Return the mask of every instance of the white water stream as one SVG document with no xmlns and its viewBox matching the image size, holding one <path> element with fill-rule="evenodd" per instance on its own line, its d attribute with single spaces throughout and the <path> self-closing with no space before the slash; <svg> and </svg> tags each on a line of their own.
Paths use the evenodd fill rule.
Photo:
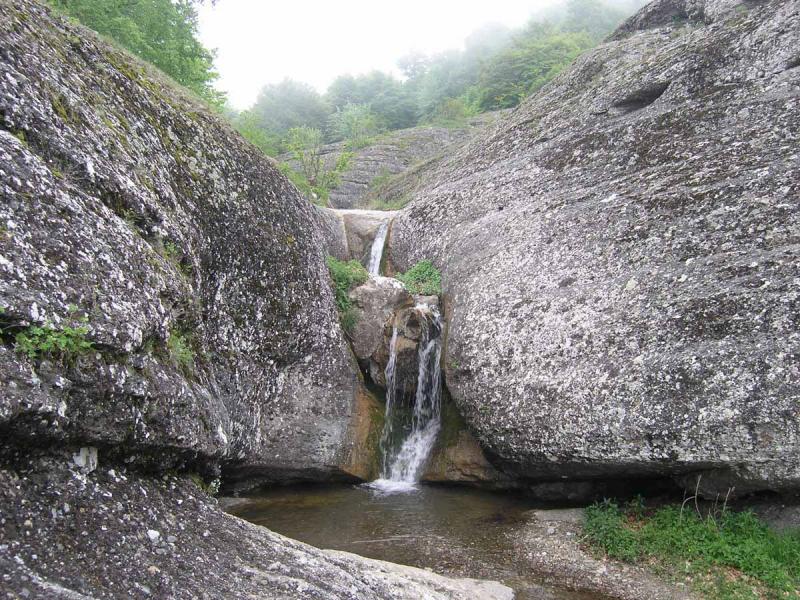
<svg viewBox="0 0 800 600">
<path fill-rule="evenodd" d="M 382 222 L 376 233 L 371 249 L 370 258 L 368 266 L 368 273 L 372 276 L 379 276 L 383 251 L 389 227 L 389 220 Z"/>
<path fill-rule="evenodd" d="M 390 345 L 390 356 L 385 372 L 387 389 L 385 423 L 380 445 L 383 457 L 381 478 L 371 483 L 371 487 L 387 493 L 415 490 L 441 426 L 441 332 L 442 328 L 441 317 L 437 309 L 426 305 L 416 305 L 415 310 L 419 311 L 427 325 L 419 342 L 418 355 L 418 377 L 410 429 L 398 447 L 396 429 L 401 420 L 399 401 L 395 375 L 396 361 L 397 328 L 394 329 Z"/>
</svg>

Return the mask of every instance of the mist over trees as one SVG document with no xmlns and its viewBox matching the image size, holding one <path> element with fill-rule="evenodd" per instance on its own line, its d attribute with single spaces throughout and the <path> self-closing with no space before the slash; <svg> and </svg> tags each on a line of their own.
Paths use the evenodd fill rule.
<svg viewBox="0 0 800 600">
<path fill-rule="evenodd" d="M 527 25 L 515 30 L 496 24 L 485 25 L 466 38 L 463 50 L 453 50 L 434 55 L 411 53 L 397 59 L 402 78 L 379 71 L 358 75 L 347 74 L 337 77 L 322 95 L 309 85 L 291 80 L 265 86 L 253 106 L 233 117 L 234 123 L 242 134 L 269 154 L 275 155 L 288 150 L 287 142 L 293 129 L 301 126 L 317 129 L 327 142 L 346 141 L 357 146 L 376 133 L 431 123 L 453 126 L 481 112 L 513 107 L 553 78 L 584 51 L 596 45 L 644 1 L 623 0 L 612 3 L 601 0 L 569 0 L 564 4 L 533 17 Z"/>
<path fill-rule="evenodd" d="M 291 138 L 297 138 L 297 128 L 317 131 L 314 135 L 325 142 L 345 141 L 350 148 L 359 147 L 381 132 L 434 123 L 456 127 L 479 112 L 514 107 L 560 72 L 582 52 L 598 43 L 627 15 L 645 0 L 570 0 L 533 17 L 527 25 L 513 30 L 498 24 L 485 25 L 466 37 L 463 48 L 430 55 L 411 53 L 397 59 L 400 76 L 378 71 L 358 75 L 344 74 L 334 79 L 323 95 L 306 83 L 289 79 L 264 86 L 252 107 L 239 113 L 226 106 L 223 111 L 245 137 L 269 155 L 275 156 L 292 151 Z M 157 67 L 217 109 L 223 110 L 225 95 L 213 86 L 218 76 L 214 68 L 214 53 L 203 46 L 198 38 L 196 6 L 204 0 L 49 0 L 52 6 L 101 33 Z"/>
</svg>

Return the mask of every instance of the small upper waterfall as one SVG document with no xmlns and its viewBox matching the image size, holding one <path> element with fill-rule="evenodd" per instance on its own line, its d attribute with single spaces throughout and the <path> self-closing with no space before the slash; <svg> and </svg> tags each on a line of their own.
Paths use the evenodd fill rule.
<svg viewBox="0 0 800 600">
<path fill-rule="evenodd" d="M 375 276 L 380 276 L 380 269 L 384 246 L 389 226 L 389 220 L 387 220 L 382 222 L 377 231 L 371 248 L 370 258 L 367 270 L 370 275 Z"/>
<path fill-rule="evenodd" d="M 427 459 L 434 445 L 441 426 L 441 378 L 442 320 L 437 308 L 424 305 L 418 305 L 414 308 L 424 316 L 427 326 L 424 330 L 418 346 L 418 377 L 413 409 L 409 423 L 402 413 L 404 409 L 397 396 L 395 377 L 397 329 L 393 330 L 390 348 L 390 357 L 385 371 L 387 388 L 385 423 L 380 445 L 383 457 L 381 478 L 370 485 L 385 491 L 399 491 L 413 489 L 421 475 Z"/>
</svg>

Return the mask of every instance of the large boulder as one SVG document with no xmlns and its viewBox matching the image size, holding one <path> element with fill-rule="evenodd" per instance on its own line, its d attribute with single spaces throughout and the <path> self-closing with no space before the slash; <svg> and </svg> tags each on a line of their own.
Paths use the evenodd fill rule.
<svg viewBox="0 0 800 600">
<path fill-rule="evenodd" d="M 611 39 L 578 59 L 574 65 L 494 128 L 453 156 L 393 222 L 390 259 L 401 269 L 428 257 L 443 270 L 449 328 L 445 362 L 448 388 L 483 446 L 508 471 L 533 480 L 684 476 L 687 483 L 704 474 L 711 493 L 741 484 L 747 490 L 800 488 L 800 250 L 800 1 L 657 0 L 627 22 Z"/>
<path fill-rule="evenodd" d="M 212 471 L 223 463 L 230 478 L 258 474 L 266 479 L 351 477 L 344 465 L 353 464 L 351 435 L 358 405 L 359 378 L 338 323 L 314 210 L 268 160 L 219 119 L 143 64 L 29 0 L 1 1 L 0 19 L 0 300 L 3 344 L 0 348 L 0 446 L 92 444 L 120 459 L 162 468 L 193 464 Z M 20 340 L 56 341 L 67 336 L 76 352 L 24 353 Z M 91 352 L 79 352 L 85 342 L 93 344 Z"/>
<path fill-rule="evenodd" d="M 355 324 L 349 334 L 353 351 L 357 357 L 368 370 L 370 362 L 374 362 L 388 352 L 385 330 L 394 320 L 396 313 L 414 306 L 414 300 L 412 296 L 401 282 L 391 278 L 380 277 L 371 279 L 350 291 L 349 296 L 354 309 Z M 384 360 L 382 368 L 387 366 Z M 373 367 L 379 369 L 381 365 Z"/>
</svg>

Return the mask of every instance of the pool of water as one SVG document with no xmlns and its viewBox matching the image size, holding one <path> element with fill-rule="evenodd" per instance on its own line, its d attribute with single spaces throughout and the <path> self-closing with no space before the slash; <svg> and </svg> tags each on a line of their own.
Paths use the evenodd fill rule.
<svg viewBox="0 0 800 600">
<path fill-rule="evenodd" d="M 279 488 L 263 492 L 229 508 L 231 513 L 284 535 L 321 548 L 342 550 L 377 559 L 431 569 L 442 574 L 499 580 L 513 588 L 519 600 L 559 599 L 582 600 L 597 598 L 552 587 L 528 570 L 513 550 L 512 538 L 525 521 L 524 512 L 541 506 L 522 496 L 510 493 L 494 493 L 468 488 L 422 486 L 398 494 L 363 486 L 344 486 Z"/>
</svg>

